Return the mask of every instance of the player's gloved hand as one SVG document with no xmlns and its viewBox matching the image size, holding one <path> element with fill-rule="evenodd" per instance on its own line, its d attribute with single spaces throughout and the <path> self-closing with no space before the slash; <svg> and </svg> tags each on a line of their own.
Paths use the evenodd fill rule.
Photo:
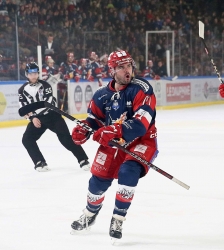
<svg viewBox="0 0 224 250">
<path fill-rule="evenodd" d="M 117 123 L 114 124 L 109 126 L 105 126 L 101 128 L 94 132 L 93 136 L 93 140 L 98 142 L 102 145 L 104 146 L 108 146 L 109 141 L 115 138 L 121 138 L 122 136 L 122 125 Z"/>
<path fill-rule="evenodd" d="M 219 87 L 219 92 L 221 97 L 224 98 L 224 84 L 221 84 Z"/>
<path fill-rule="evenodd" d="M 72 134 L 72 138 L 75 144 L 80 145 L 86 142 L 89 138 L 91 134 L 92 133 L 80 125 L 78 125 L 73 129 Z M 87 124 L 88 125 L 89 125 L 84 119 L 82 122 Z"/>
</svg>

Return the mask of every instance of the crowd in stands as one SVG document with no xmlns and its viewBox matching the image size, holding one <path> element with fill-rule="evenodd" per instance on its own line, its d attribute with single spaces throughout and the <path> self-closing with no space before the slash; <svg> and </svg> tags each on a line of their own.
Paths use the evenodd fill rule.
<svg viewBox="0 0 224 250">
<path fill-rule="evenodd" d="M 41 45 L 42 50 L 43 68 L 44 78 L 50 72 L 56 74 L 61 73 L 63 80 L 72 78 L 76 81 L 86 79 L 90 81 L 97 79 L 100 86 L 103 77 L 108 77 L 108 70 L 106 65 L 108 53 L 119 48 L 129 51 L 136 63 L 135 74 L 151 78 L 167 76 L 165 51 L 171 47 L 171 37 L 166 34 L 148 36 L 149 45 L 147 59 L 145 53 L 145 31 L 175 31 L 175 70 L 178 75 L 186 76 L 193 75 L 213 75 L 213 69 L 203 50 L 201 43 L 198 37 L 198 20 L 202 19 L 206 26 L 205 38 L 208 46 L 211 50 L 212 55 L 221 71 L 223 67 L 223 55 L 224 17 L 224 2 L 216 0 L 211 1 L 207 0 L 146 0 L 142 1 L 134 0 L 79 0 L 73 1 L 63 0 L 0 0 L 0 80 L 4 77 L 12 79 L 25 79 L 24 70 L 26 63 L 37 60 L 37 45 Z M 17 58 L 19 54 L 19 70 L 17 66 Z"/>
</svg>

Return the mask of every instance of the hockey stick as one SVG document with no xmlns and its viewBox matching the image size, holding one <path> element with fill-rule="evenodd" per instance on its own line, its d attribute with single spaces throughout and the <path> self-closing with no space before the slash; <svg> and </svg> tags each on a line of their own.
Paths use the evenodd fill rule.
<svg viewBox="0 0 224 250">
<path fill-rule="evenodd" d="M 22 117 L 38 109 L 45 108 L 45 106 L 44 101 L 39 101 L 41 102 L 35 102 L 27 105 L 20 108 L 19 111 L 18 110 L 20 116 Z"/>
<path fill-rule="evenodd" d="M 63 111 L 65 99 L 66 94 L 67 90 L 64 90 L 63 98 L 60 110 L 62 110 Z"/>
<path fill-rule="evenodd" d="M 158 172 L 164 176 L 178 184 L 184 188 L 188 190 L 191 187 L 186 184 L 182 182 L 166 172 L 159 168 L 153 164 L 141 158 L 141 157 L 134 153 L 128 150 L 124 147 L 118 143 L 114 140 L 112 140 L 111 139 L 110 144 L 116 147 L 122 151 L 130 155 L 137 160 L 142 163 L 150 167 L 154 170 Z M 56 107 L 51 104 L 47 102 L 41 101 L 43 102 L 38 102 L 40 107 L 38 107 L 38 109 L 41 108 L 43 108 L 43 106 L 49 108 L 58 113 L 64 116 L 73 121 L 74 121 L 79 125 L 83 127 L 87 130 L 92 133 L 94 132 L 94 130 L 86 124 L 82 122 L 76 118 L 70 115 Z M 34 103 L 31 104 L 27 105 L 19 109 L 19 115 L 20 113 L 22 117 L 23 116 L 28 113 L 36 110 L 38 105 L 34 105 Z"/>
<path fill-rule="evenodd" d="M 204 39 L 204 23 L 201 21 L 199 21 L 199 36 L 201 39 L 203 43 L 206 54 L 209 56 L 210 61 L 213 66 L 214 70 L 215 71 L 218 78 L 221 84 L 224 84 L 224 82 L 220 75 L 220 74 L 217 69 L 217 67 L 214 62 L 214 61 L 211 57 L 210 55 Z"/>
</svg>

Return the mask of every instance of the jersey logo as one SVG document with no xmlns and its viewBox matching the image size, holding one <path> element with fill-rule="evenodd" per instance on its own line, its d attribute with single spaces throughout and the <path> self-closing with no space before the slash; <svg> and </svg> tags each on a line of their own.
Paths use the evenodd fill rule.
<svg viewBox="0 0 224 250">
<path fill-rule="evenodd" d="M 98 96 L 98 100 L 100 100 L 105 96 L 107 96 L 107 94 L 105 94 L 103 95 L 99 97 Z"/>
<path fill-rule="evenodd" d="M 134 151 L 139 152 L 143 154 L 146 152 L 147 148 L 145 145 L 139 144 L 135 146 L 137 147 L 134 148 Z"/>
<path fill-rule="evenodd" d="M 117 101 L 118 100 L 114 100 L 113 105 L 112 103 L 112 107 L 115 111 L 119 109 L 120 107 Z"/>
<path fill-rule="evenodd" d="M 96 162 L 100 164 L 100 165 L 104 165 L 107 157 L 107 155 L 100 151 L 99 152 L 97 156 L 96 161 Z"/>
<path fill-rule="evenodd" d="M 128 107 L 132 107 L 132 102 L 131 101 L 127 101 L 126 106 Z"/>
</svg>

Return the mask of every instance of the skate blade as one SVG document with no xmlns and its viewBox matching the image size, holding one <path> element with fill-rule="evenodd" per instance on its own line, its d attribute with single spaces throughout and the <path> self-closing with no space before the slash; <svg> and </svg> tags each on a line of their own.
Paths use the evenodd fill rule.
<svg viewBox="0 0 224 250">
<path fill-rule="evenodd" d="M 91 228 L 92 227 L 88 227 L 88 229 L 80 230 L 76 230 L 72 229 L 70 232 L 71 235 L 77 235 L 84 234 L 88 234 L 90 232 Z"/>
<path fill-rule="evenodd" d="M 111 237 L 111 244 L 114 245 L 115 245 L 118 239 L 116 238 Z"/>
<path fill-rule="evenodd" d="M 90 164 L 86 164 L 88 165 L 84 165 L 81 169 L 83 169 L 85 171 L 89 171 L 90 169 Z"/>
<path fill-rule="evenodd" d="M 41 172 L 47 172 L 51 170 L 47 167 L 42 167 L 44 168 L 40 167 L 38 167 L 37 166 L 36 171 Z"/>
</svg>

